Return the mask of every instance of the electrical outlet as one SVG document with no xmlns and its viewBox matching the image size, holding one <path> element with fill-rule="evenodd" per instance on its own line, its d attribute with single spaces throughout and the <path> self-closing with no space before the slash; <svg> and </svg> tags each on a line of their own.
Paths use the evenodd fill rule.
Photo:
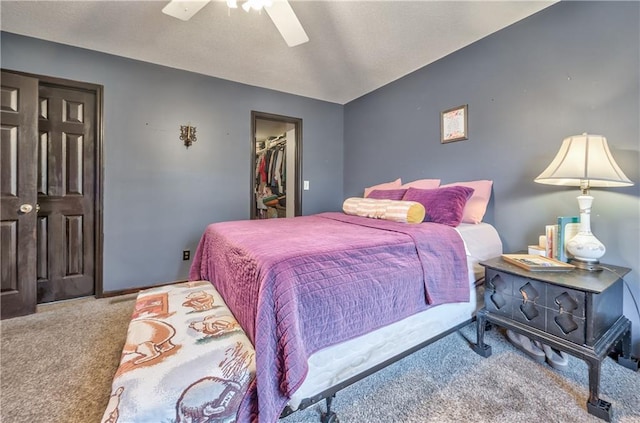
<svg viewBox="0 0 640 423">
<path fill-rule="evenodd" d="M 303 190 L 307 190 L 311 189 L 309 187 L 309 182 L 308 180 L 304 180 L 303 183 Z"/>
<path fill-rule="evenodd" d="M 182 257 L 184 261 L 190 260 L 190 250 L 183 250 L 183 255 Z"/>
</svg>

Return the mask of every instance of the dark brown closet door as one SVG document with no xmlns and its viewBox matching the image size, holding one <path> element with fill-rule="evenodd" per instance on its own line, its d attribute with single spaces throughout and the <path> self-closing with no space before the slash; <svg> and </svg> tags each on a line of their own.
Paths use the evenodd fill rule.
<svg viewBox="0 0 640 423">
<path fill-rule="evenodd" d="M 0 305 L 1 319 L 34 313 L 36 309 L 36 164 L 36 152 L 37 128 L 35 124 L 37 115 L 38 81 L 33 78 L 2 72 L 0 116 L 1 137 L 0 154 L 0 204 L 0 244 L 1 278 Z"/>
<path fill-rule="evenodd" d="M 41 84 L 39 92 L 37 189 L 39 208 L 37 220 L 37 295 L 39 303 L 90 295 L 94 293 L 94 257 L 95 251 L 94 228 L 95 172 L 95 148 L 96 102 L 95 93 Z"/>
</svg>

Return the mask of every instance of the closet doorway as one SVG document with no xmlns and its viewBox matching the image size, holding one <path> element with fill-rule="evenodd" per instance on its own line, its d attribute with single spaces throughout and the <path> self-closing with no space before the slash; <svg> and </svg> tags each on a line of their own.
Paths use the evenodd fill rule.
<svg viewBox="0 0 640 423">
<path fill-rule="evenodd" d="M 302 119 L 261 112 L 251 111 L 252 129 L 251 152 L 251 219 L 283 218 L 301 215 L 301 161 L 302 139 Z"/>
</svg>

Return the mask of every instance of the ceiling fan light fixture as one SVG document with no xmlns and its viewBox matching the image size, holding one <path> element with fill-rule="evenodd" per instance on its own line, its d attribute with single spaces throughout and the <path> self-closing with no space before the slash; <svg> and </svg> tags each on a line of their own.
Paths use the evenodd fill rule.
<svg viewBox="0 0 640 423">
<path fill-rule="evenodd" d="M 264 8 L 278 30 L 289 47 L 293 47 L 308 42 L 309 38 L 295 14 L 288 0 L 247 0 L 242 3 L 242 7 L 247 13 L 252 9 L 260 11 Z M 212 0 L 171 0 L 161 11 L 167 15 L 186 21 Z M 230 10 L 238 7 L 238 0 L 226 0 L 229 15 L 231 14 Z"/>
</svg>

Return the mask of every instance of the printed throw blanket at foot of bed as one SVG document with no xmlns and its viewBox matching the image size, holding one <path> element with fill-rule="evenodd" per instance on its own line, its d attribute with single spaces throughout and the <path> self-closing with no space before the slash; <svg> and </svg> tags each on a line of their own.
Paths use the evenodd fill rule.
<svg viewBox="0 0 640 423">
<path fill-rule="evenodd" d="M 255 352 L 251 343 L 214 287 L 207 281 L 195 281 L 186 283 L 159 287 L 140 292 L 137 298 L 120 363 L 113 380 L 111 396 L 102 419 L 103 423 L 179 422 L 214 421 L 224 423 L 235 422 L 237 410 L 255 374 Z"/>
</svg>

